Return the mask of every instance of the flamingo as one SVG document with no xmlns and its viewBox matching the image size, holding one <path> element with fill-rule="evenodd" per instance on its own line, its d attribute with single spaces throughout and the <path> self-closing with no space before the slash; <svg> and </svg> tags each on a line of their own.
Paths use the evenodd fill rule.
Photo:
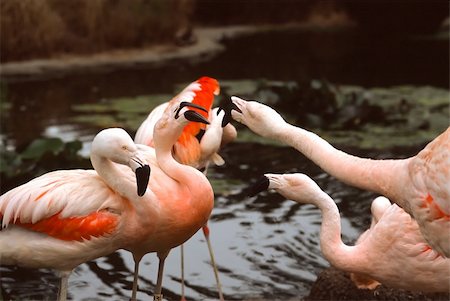
<svg viewBox="0 0 450 301">
<path fill-rule="evenodd" d="M 253 188 L 252 195 L 267 189 L 272 189 L 287 198 L 300 203 L 306 203 L 316 205 L 322 212 L 322 221 L 320 233 L 320 242 L 322 253 L 329 262 L 337 268 L 363 277 L 358 279 L 353 276 L 354 280 L 372 279 L 391 287 L 414 291 L 433 292 L 450 292 L 450 259 L 444 257 L 434 250 L 430 248 L 422 236 L 417 223 L 414 219 L 396 204 L 391 205 L 389 201 L 384 198 L 375 200 L 372 209 L 375 219 L 373 225 L 361 236 L 356 245 L 352 246 L 345 245 L 341 238 L 341 228 L 339 211 L 333 199 L 327 194 L 310 178 L 304 174 L 266 174 Z M 378 285 L 374 282 L 372 288 Z"/>
<path fill-rule="evenodd" d="M 184 128 L 183 132 L 177 140 L 174 146 L 173 154 L 178 162 L 192 166 L 202 171 L 206 174 L 207 170 L 211 163 L 220 166 L 224 164 L 224 160 L 218 153 L 220 148 L 229 143 L 236 138 L 237 134 L 235 127 L 229 123 L 231 117 L 230 110 L 217 108 L 211 109 L 212 104 L 214 100 L 214 95 L 218 95 L 220 88 L 217 80 L 209 77 L 202 77 L 187 86 L 187 87 L 170 101 L 162 104 L 153 109 L 138 129 L 135 136 L 135 142 L 153 147 L 153 133 L 155 125 L 169 106 L 185 101 L 200 105 L 208 111 L 207 113 L 199 111 L 204 117 L 208 117 L 210 124 L 205 126 L 192 124 Z M 210 239 L 209 229 L 206 223 L 202 228 L 208 248 L 219 294 L 219 299 L 223 301 L 223 295 L 218 272 Z M 184 292 L 184 256 L 183 245 L 181 245 L 181 299 L 185 301 Z"/>
<path fill-rule="evenodd" d="M 80 264 L 111 253 L 120 247 L 128 232 L 137 211 L 141 210 L 149 178 L 150 169 L 145 160 L 145 154 L 141 153 L 129 135 L 123 129 L 111 128 L 99 132 L 93 140 L 90 158 L 95 170 L 61 170 L 47 173 L 9 191 L 0 197 L 0 214 L 2 229 L 0 233 L 0 262 L 5 265 L 16 265 L 34 268 L 51 268 L 59 271 L 61 276 L 58 300 L 66 300 L 67 295 L 68 279 L 73 269 Z"/>
<path fill-rule="evenodd" d="M 214 99 L 214 95 L 218 95 L 220 91 L 219 83 L 216 79 L 204 76 L 190 84 L 171 100 L 161 104 L 153 109 L 138 129 L 135 136 L 135 142 L 153 147 L 153 131 L 156 123 L 170 104 L 173 103 L 190 102 L 202 106 L 208 112 L 196 111 L 209 119 L 211 124 L 207 126 L 198 124 L 189 124 L 180 136 L 174 146 L 174 156 L 180 162 L 194 167 L 201 170 L 205 169 L 211 162 L 217 164 L 223 164 L 223 160 L 217 156 L 217 151 L 222 147 L 235 139 L 237 135 L 235 127 L 228 122 L 231 120 L 230 109 L 224 109 L 224 116 L 219 116 L 220 111 L 219 108 L 211 109 Z M 210 134 L 205 135 L 207 129 Z M 216 119 L 216 122 L 211 122 Z M 220 123 L 223 126 L 219 127 Z"/>
<path fill-rule="evenodd" d="M 268 106 L 254 101 L 247 101 L 235 96 L 231 100 L 239 109 L 231 112 L 234 119 L 244 124 L 254 132 L 262 136 L 280 141 L 295 148 L 322 168 L 326 172 L 346 183 L 359 188 L 373 191 L 385 196 L 396 203 L 415 218 L 425 239 L 433 249 L 446 257 L 450 257 L 450 126 L 415 156 L 406 159 L 374 160 L 353 156 L 336 149 L 323 139 L 313 133 L 288 123 L 274 110 Z"/>
<path fill-rule="evenodd" d="M 135 262 L 135 268 L 133 285 L 132 300 L 136 300 L 137 278 L 139 270 L 139 263 L 143 256 L 150 252 L 156 252 L 159 259 L 158 276 L 153 300 L 162 300 L 162 278 L 165 260 L 170 250 L 175 247 L 182 244 L 198 231 L 207 221 L 213 208 L 214 198 L 212 187 L 204 174 L 195 168 L 182 164 L 175 160 L 172 154 L 173 147 L 187 126 L 194 122 L 208 124 L 208 120 L 195 110 L 186 110 L 185 107 L 193 108 L 205 112 L 204 108 L 196 104 L 188 102 L 170 102 L 154 126 L 153 137 L 152 141 L 154 148 L 143 145 L 138 146 L 149 156 L 157 160 L 149 160 L 152 171 L 148 186 L 148 194 L 152 194 L 146 205 L 147 207 L 142 213 L 143 222 L 135 231 L 141 233 L 128 241 L 128 243 L 122 247 L 131 252 Z"/>
</svg>

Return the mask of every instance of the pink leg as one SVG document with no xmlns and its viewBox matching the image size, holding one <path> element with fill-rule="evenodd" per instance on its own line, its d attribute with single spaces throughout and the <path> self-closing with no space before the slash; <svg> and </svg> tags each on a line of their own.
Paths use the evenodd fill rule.
<svg viewBox="0 0 450 301">
<path fill-rule="evenodd" d="M 219 277 L 218 270 L 216 265 L 213 251 L 209 236 L 210 232 L 209 228 L 207 224 L 205 224 L 202 228 L 207 244 L 209 251 L 215 277 L 216 281 L 216 283 L 219 295 L 219 299 L 220 301 L 224 301 L 223 292 L 222 294 L 222 289 Z"/>
</svg>

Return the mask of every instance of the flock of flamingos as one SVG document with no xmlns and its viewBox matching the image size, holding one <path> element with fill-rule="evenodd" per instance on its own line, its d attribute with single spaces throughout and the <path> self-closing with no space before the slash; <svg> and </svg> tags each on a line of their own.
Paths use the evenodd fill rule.
<svg viewBox="0 0 450 301">
<path fill-rule="evenodd" d="M 213 265 L 214 258 L 208 238 L 209 234 L 207 223 L 214 204 L 214 193 L 206 174 L 209 164 L 223 165 L 224 161 L 218 153 L 221 147 L 234 140 L 237 134 L 235 127 L 229 122 L 233 119 L 245 125 L 257 134 L 292 146 L 331 175 L 350 185 L 382 195 L 371 202 L 372 223 L 352 247 L 342 242 L 339 211 L 333 199 L 305 174 L 265 174 L 251 189 L 253 195 L 270 188 L 292 201 L 313 204 L 320 208 L 323 217 L 320 236 L 320 244 L 323 255 L 336 268 L 349 272 L 356 287 L 373 289 L 381 283 L 389 287 L 428 292 L 450 292 L 450 127 L 413 157 L 399 160 L 374 160 L 356 157 L 338 150 L 317 135 L 288 123 L 274 109 L 255 101 L 249 101 L 233 96 L 224 107 L 212 109 L 214 98 L 219 92 L 218 80 L 208 77 L 203 77 L 189 85 L 171 100 L 156 107 L 138 129 L 134 141 L 124 129 L 114 128 L 104 129 L 96 135 L 92 143 L 91 154 L 92 170 L 60 170 L 47 173 L 9 191 L 0 197 L 0 264 L 37 268 L 51 268 L 60 272 L 61 278 L 58 300 L 66 300 L 70 273 L 78 265 L 121 249 L 131 251 L 135 262 L 134 279 L 130 300 L 135 300 L 138 287 L 139 262 L 145 254 L 155 251 L 159 259 L 159 265 L 154 300 L 162 300 L 162 286 L 164 262 L 171 249 L 181 245 L 202 228 L 208 243 Z M 219 299 L 224 300 L 217 270 L 215 274 L 219 293 Z"/>
</svg>

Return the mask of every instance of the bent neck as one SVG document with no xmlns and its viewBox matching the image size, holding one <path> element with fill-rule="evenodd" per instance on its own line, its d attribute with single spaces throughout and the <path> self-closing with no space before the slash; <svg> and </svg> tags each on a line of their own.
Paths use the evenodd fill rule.
<svg viewBox="0 0 450 301">
<path fill-rule="evenodd" d="M 164 173 L 173 179 L 188 186 L 189 188 L 197 186 L 203 181 L 205 181 L 203 174 L 194 168 L 190 166 L 182 164 L 175 160 L 173 156 L 172 151 L 173 144 L 167 143 L 159 143 L 158 139 L 154 139 L 155 147 L 156 158 L 161 169 Z M 195 191 L 195 189 L 190 189 L 191 191 Z"/>
<path fill-rule="evenodd" d="M 94 168 L 99 175 L 106 183 L 110 188 L 122 196 L 130 200 L 133 200 L 137 198 L 137 188 L 136 184 L 131 179 L 130 175 L 123 172 L 118 168 L 117 164 L 106 158 L 95 154 L 91 154 L 91 162 Z"/>
<path fill-rule="evenodd" d="M 326 141 L 313 133 L 289 124 L 285 124 L 283 134 L 277 136 L 279 140 L 295 148 L 300 152 L 319 166 L 326 172 L 340 180 L 348 184 L 359 188 L 376 192 L 386 196 L 402 206 L 404 201 L 399 197 L 395 183 L 398 183 L 400 177 L 407 177 L 407 170 L 405 166 L 409 161 L 409 159 L 397 160 L 375 160 L 357 157 L 346 153 L 335 148 Z"/>
<path fill-rule="evenodd" d="M 326 193 L 322 192 L 314 203 L 321 210 L 322 216 L 322 221 L 320 233 L 320 239 L 321 249 L 324 256 L 334 267 L 350 272 L 357 272 L 360 256 L 358 253 L 359 246 L 348 246 L 343 243 L 341 236 L 341 225 L 339 211 L 334 201 Z"/>
</svg>

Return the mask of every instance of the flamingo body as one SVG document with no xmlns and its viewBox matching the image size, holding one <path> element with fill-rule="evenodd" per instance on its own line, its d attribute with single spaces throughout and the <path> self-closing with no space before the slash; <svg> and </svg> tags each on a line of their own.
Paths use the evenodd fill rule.
<svg viewBox="0 0 450 301">
<path fill-rule="evenodd" d="M 144 195 L 149 176 L 142 182 L 140 176 L 134 177 L 134 170 L 137 175 L 144 166 L 145 162 L 136 146 L 127 133 L 120 129 L 106 129 L 96 135 L 92 144 L 91 160 L 95 170 L 64 170 L 47 173 L 7 192 L 0 197 L 0 212 L 2 219 L 2 230 L 0 234 L 0 256 L 2 264 L 25 266 L 35 268 L 52 268 L 64 272 L 68 275 L 73 268 L 82 263 L 115 252 L 127 238 L 125 234 L 132 223 L 134 212 L 133 207 L 141 201 L 139 195 Z M 60 298 L 65 299 L 64 293 Z"/>
<path fill-rule="evenodd" d="M 352 246 L 345 245 L 342 241 L 339 211 L 335 203 L 314 181 L 304 174 L 266 174 L 265 176 L 268 180 L 267 187 L 276 191 L 288 199 L 301 203 L 309 203 L 319 207 L 323 216 L 320 238 L 322 252 L 328 261 L 334 266 L 342 270 L 374 279 L 387 286 L 415 291 L 434 292 L 450 292 L 450 259 L 444 257 L 429 247 L 421 234 L 417 222 L 401 208 L 395 204 L 383 205 L 380 211 L 380 216 L 375 216 L 375 221 L 372 225 L 358 240 L 356 245 Z"/>
<path fill-rule="evenodd" d="M 218 95 L 220 88 L 217 80 L 209 77 L 202 77 L 190 84 L 181 92 L 171 100 L 160 105 L 153 109 L 138 129 L 135 138 L 135 142 L 146 145 L 150 147 L 155 147 L 154 138 L 154 133 L 156 125 L 164 115 L 169 113 L 170 109 L 183 102 L 191 103 L 205 108 L 206 112 L 194 108 L 195 111 L 208 119 L 210 123 L 209 125 L 190 123 L 186 125 L 174 144 L 172 153 L 175 159 L 180 163 L 192 166 L 206 173 L 208 166 L 212 163 L 216 165 L 223 165 L 225 160 L 217 153 L 221 147 L 235 139 L 237 134 L 233 125 L 229 124 L 222 128 L 222 122 L 224 118 L 224 111 L 220 112 L 218 108 L 211 110 L 212 104 L 214 100 L 214 95 Z M 210 253 L 211 258 L 219 291 L 219 299 L 223 300 L 221 289 L 212 249 L 209 239 L 209 230 L 205 221 L 203 225 L 203 229 Z M 161 191 L 158 187 L 164 187 L 164 185 L 154 184 L 156 181 L 150 181 L 151 190 L 157 192 L 162 195 L 166 192 L 163 188 Z M 186 200 L 182 199 L 174 203 L 177 208 L 181 204 L 192 202 L 189 195 L 186 195 Z M 182 299 L 184 299 L 183 250 L 182 248 Z M 174 223 L 183 223 L 186 219 L 187 215 L 182 215 Z M 184 197 L 186 192 L 178 192 L 176 197 Z M 144 253 L 148 246 L 142 246 Z"/>
<path fill-rule="evenodd" d="M 336 149 L 323 139 L 313 133 L 289 124 L 272 108 L 254 101 L 246 101 L 236 97 L 232 97 L 232 101 L 242 112 L 233 111 L 232 116 L 238 121 L 243 123 L 256 133 L 262 136 L 278 140 L 293 147 L 320 166 L 323 170 L 337 178 L 353 186 L 373 191 L 384 195 L 399 205 L 417 221 L 421 232 L 425 239 L 433 249 L 446 257 L 450 257 L 450 184 L 450 131 L 450 127 L 434 140 L 415 156 L 407 159 L 389 160 L 374 160 L 353 156 Z"/>
<path fill-rule="evenodd" d="M 149 207 L 146 213 L 149 220 L 147 225 L 140 225 L 139 230 L 142 234 L 127 245 L 124 248 L 136 254 L 142 253 L 142 256 L 150 252 L 165 252 L 183 243 L 198 231 L 208 219 L 212 209 L 212 204 L 213 194 L 211 186 L 202 173 L 193 168 L 189 168 L 191 180 L 193 181 L 188 184 L 167 174 L 159 165 L 151 165 L 152 171 L 148 186 L 149 193 L 152 197 L 153 204 L 147 204 Z M 196 181 L 197 185 L 194 190 L 192 183 Z"/>
<path fill-rule="evenodd" d="M 161 298 L 161 290 L 164 261 L 171 249 L 183 243 L 193 235 L 207 222 L 212 210 L 214 197 L 211 185 L 203 173 L 188 165 L 182 164 L 175 160 L 173 155 L 175 146 L 192 120 L 208 123 L 204 116 L 191 108 L 198 109 L 203 107 L 196 104 L 180 101 L 172 101 L 157 108 L 159 118 L 151 114 L 142 128 L 141 134 L 149 130 L 149 124 L 153 125 L 153 132 L 150 139 L 152 147 L 143 144 L 138 147 L 153 159 L 149 160 L 152 172 L 148 186 L 148 193 L 152 200 L 146 204 L 141 217 L 148 225 L 141 224 L 135 231 L 140 233 L 122 247 L 132 252 L 135 262 L 135 267 L 132 300 L 136 299 L 138 269 L 141 258 L 149 252 L 156 252 L 160 261 L 157 285 L 155 292 L 155 298 Z M 181 92 L 181 99 L 186 99 Z M 190 107 L 188 111 L 183 107 Z"/>
</svg>

